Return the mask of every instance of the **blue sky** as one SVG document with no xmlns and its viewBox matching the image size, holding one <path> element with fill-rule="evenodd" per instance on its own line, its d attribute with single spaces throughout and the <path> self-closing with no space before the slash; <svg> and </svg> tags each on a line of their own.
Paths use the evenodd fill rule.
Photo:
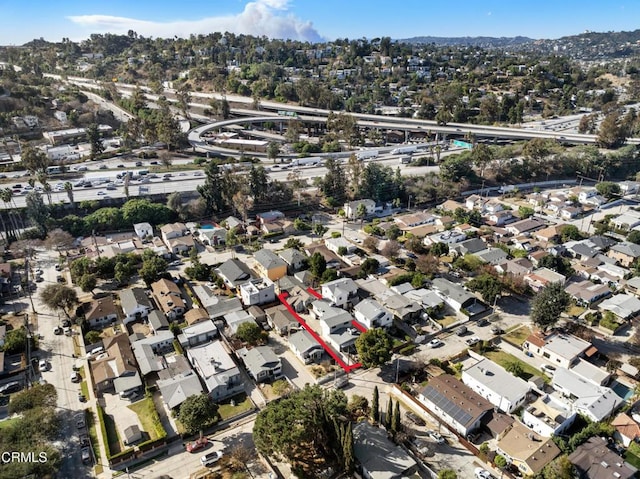
<svg viewBox="0 0 640 479">
<path fill-rule="evenodd" d="M 636 0 L 483 0 L 218 0 L 91 0 L 0 0 L 0 45 L 21 44 L 39 36 L 55 42 L 66 36 L 76 41 L 86 38 L 92 33 L 125 33 L 131 28 L 143 36 L 166 37 L 222 31 L 315 41 L 324 39 L 390 36 L 395 39 L 416 36 L 528 36 L 534 38 L 556 38 L 586 31 L 615 31 L 640 29 L 640 1 Z"/>
</svg>

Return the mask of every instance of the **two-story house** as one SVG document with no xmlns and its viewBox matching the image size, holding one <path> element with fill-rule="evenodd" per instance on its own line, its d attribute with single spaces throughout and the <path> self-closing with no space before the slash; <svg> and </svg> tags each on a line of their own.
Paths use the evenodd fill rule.
<svg viewBox="0 0 640 479">
<path fill-rule="evenodd" d="M 344 306 L 353 298 L 357 295 L 358 287 L 352 279 L 348 278 L 340 278 L 333 281 L 328 282 L 322 285 L 322 296 L 336 306 Z"/>
<path fill-rule="evenodd" d="M 496 451 L 501 455 L 524 476 L 533 476 L 541 472 L 543 468 L 559 455 L 562 453 L 550 437 L 543 437 L 538 435 L 530 430 L 516 420 L 511 429 L 499 440 Z"/>
<path fill-rule="evenodd" d="M 255 267 L 261 277 L 266 278 L 272 281 L 276 281 L 287 274 L 287 263 L 273 252 L 264 248 L 254 253 Z"/>
<path fill-rule="evenodd" d="M 260 279 L 249 281 L 240 285 L 239 288 L 240 296 L 242 301 L 245 306 L 259 305 L 271 303 L 275 301 L 275 284 L 269 278 L 260 278 Z"/>
<path fill-rule="evenodd" d="M 393 323 L 393 315 L 376 301 L 368 298 L 363 300 L 354 306 L 354 313 L 355 319 L 369 329 L 377 327 L 387 328 Z"/>
<path fill-rule="evenodd" d="M 183 315 L 186 310 L 186 305 L 182 296 L 182 292 L 176 283 L 165 278 L 163 278 L 151 284 L 152 293 L 155 300 L 161 310 L 169 320 L 174 320 Z"/>
<path fill-rule="evenodd" d="M 184 223 L 174 223 L 165 225 L 160 228 L 161 236 L 164 243 L 172 254 L 181 254 L 190 251 L 195 245 L 193 238 L 189 235 L 189 231 Z"/>
<path fill-rule="evenodd" d="M 245 263 L 240 260 L 235 258 L 231 258 L 221 264 L 216 270 L 217 274 L 221 277 L 225 284 L 229 289 L 234 290 L 241 284 L 248 281 L 253 277 L 249 268 Z"/>
<path fill-rule="evenodd" d="M 243 391 L 244 387 L 242 380 L 242 376 L 239 369 L 220 341 L 216 340 L 201 346 L 189 348 L 186 352 L 189 361 L 204 383 L 208 393 L 212 398 L 216 402 L 226 398 L 231 397 Z"/>
</svg>

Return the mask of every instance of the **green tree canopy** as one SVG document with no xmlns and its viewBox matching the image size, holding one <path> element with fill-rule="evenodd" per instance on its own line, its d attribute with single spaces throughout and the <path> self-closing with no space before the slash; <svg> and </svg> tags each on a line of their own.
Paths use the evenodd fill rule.
<svg viewBox="0 0 640 479">
<path fill-rule="evenodd" d="M 145 282 L 148 285 L 150 285 L 159 279 L 164 272 L 166 272 L 168 266 L 166 261 L 160 257 L 154 255 L 143 260 L 142 265 L 139 272 L 140 276 Z"/>
<path fill-rule="evenodd" d="M 203 430 L 218 421 L 218 406 L 208 394 L 203 393 L 199 395 L 193 395 L 187 398 L 179 407 L 178 418 L 180 422 L 190 434 Z"/>
<path fill-rule="evenodd" d="M 570 306 L 570 297 L 566 291 L 560 282 L 552 283 L 542 289 L 538 293 L 533 299 L 531 305 L 531 311 L 530 316 L 532 321 L 539 327 L 545 330 L 555 325 L 559 321 L 561 314 Z"/>
<path fill-rule="evenodd" d="M 347 398 L 343 392 L 338 390 L 324 390 L 317 385 L 311 386 L 306 385 L 304 389 L 294 392 L 279 401 L 271 402 L 257 415 L 253 431 L 253 437 L 256 447 L 261 454 L 276 458 L 284 458 L 293 464 L 294 469 L 303 468 L 311 476 L 316 476 L 319 469 L 325 467 L 317 459 L 322 458 L 326 460 L 341 460 L 342 450 L 333 446 L 338 443 L 340 418 L 348 416 Z"/>
<path fill-rule="evenodd" d="M 21 391 L 12 395 L 9 405 L 9 414 L 18 414 L 31 409 L 44 407 L 55 408 L 57 401 L 57 392 L 55 386 L 51 384 L 34 384 L 30 389 Z"/>
<path fill-rule="evenodd" d="M 262 338 L 262 330 L 255 322 L 251 321 L 240 324 L 237 329 L 236 336 L 242 341 L 254 345 L 258 344 Z"/>
<path fill-rule="evenodd" d="M 467 287 L 474 291 L 478 291 L 482 296 L 484 301 L 492 305 L 496 299 L 501 295 L 503 286 L 499 279 L 488 273 L 482 273 L 467 283 Z"/>
<path fill-rule="evenodd" d="M 41 301 L 49 308 L 55 311 L 61 311 L 70 319 L 69 311 L 78 304 L 78 299 L 76 291 L 74 289 L 62 284 L 47 284 L 40 293 Z"/>
<path fill-rule="evenodd" d="M 389 361 L 392 355 L 391 351 L 393 343 L 389 335 L 384 329 L 378 328 L 372 328 L 360 335 L 356 340 L 355 344 L 360 360 L 364 367 L 370 368 L 379 366 Z"/>
</svg>

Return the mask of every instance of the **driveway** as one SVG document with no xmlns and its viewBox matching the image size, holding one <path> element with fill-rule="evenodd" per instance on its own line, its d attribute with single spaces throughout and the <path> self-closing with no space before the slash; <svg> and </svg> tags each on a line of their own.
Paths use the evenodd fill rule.
<svg viewBox="0 0 640 479">
<path fill-rule="evenodd" d="M 101 403 L 104 405 L 104 411 L 106 415 L 111 415 L 115 424 L 119 437 L 122 450 L 128 447 L 124 444 L 125 438 L 124 430 L 129 427 L 137 424 L 142 432 L 143 428 L 137 414 L 132 410 L 126 407 L 134 403 L 125 399 L 121 399 L 118 394 L 104 393 Z"/>
</svg>

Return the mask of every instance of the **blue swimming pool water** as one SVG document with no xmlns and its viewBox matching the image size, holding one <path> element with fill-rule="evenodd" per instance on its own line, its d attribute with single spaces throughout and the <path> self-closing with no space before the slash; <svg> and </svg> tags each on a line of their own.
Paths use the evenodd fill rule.
<svg viewBox="0 0 640 479">
<path fill-rule="evenodd" d="M 213 226 L 213 225 L 212 225 L 207 224 L 203 225 L 199 228 L 205 230 L 206 230 L 215 228 Z"/>
<path fill-rule="evenodd" d="M 614 381 L 611 386 L 613 390 L 617 395 L 625 400 L 630 399 L 634 394 L 633 390 L 629 387 L 621 383 Z"/>
</svg>

